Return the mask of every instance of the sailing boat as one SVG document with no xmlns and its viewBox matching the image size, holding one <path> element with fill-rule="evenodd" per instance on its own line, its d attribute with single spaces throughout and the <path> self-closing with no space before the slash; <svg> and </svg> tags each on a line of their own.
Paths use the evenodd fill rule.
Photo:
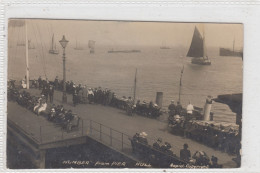
<svg viewBox="0 0 260 173">
<path fill-rule="evenodd" d="M 35 48 L 33 44 L 31 44 L 31 40 L 28 40 L 28 49 L 35 49 Z"/>
<path fill-rule="evenodd" d="M 95 53 L 95 41 L 91 40 L 90 41 L 89 39 L 88 46 L 90 49 L 90 53 L 93 54 Z"/>
<path fill-rule="evenodd" d="M 54 33 L 52 37 L 51 47 L 49 51 L 50 54 L 59 54 L 59 52 L 56 48 L 56 43 L 54 43 Z"/>
<path fill-rule="evenodd" d="M 73 49 L 78 50 L 83 50 L 82 46 L 81 48 L 80 45 L 79 46 L 77 41 L 76 39 L 76 47 Z"/>
<path fill-rule="evenodd" d="M 211 62 L 206 54 L 205 47 L 205 39 L 204 35 L 202 38 L 202 36 L 197 28 L 198 27 L 195 27 L 193 36 L 189 51 L 188 52 L 187 57 L 193 57 L 191 62 L 192 64 L 205 65 L 211 65 Z"/>
</svg>

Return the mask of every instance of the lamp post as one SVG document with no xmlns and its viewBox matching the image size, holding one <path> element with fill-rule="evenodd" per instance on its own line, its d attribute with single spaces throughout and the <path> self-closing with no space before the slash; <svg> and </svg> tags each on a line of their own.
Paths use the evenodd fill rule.
<svg viewBox="0 0 260 173">
<path fill-rule="evenodd" d="M 63 103 L 67 103 L 66 88 L 66 73 L 65 60 L 66 56 L 65 58 L 65 50 L 66 46 L 69 41 L 65 39 L 65 37 L 63 34 L 62 40 L 59 41 L 63 49 L 63 92 L 62 101 Z"/>
</svg>

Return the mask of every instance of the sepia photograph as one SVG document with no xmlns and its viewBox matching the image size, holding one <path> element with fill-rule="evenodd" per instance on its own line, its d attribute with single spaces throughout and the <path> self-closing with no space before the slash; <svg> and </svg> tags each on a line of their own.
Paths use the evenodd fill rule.
<svg viewBox="0 0 260 173">
<path fill-rule="evenodd" d="M 241 152 L 243 73 L 243 58 L 244 28 L 242 23 L 191 23 L 152 21 L 87 20 L 36 19 L 18 18 L 8 19 L 7 72 L 7 117 L 6 166 L 10 169 L 103 168 L 138 168 L 147 169 L 151 168 L 190 169 L 241 168 Z"/>
</svg>

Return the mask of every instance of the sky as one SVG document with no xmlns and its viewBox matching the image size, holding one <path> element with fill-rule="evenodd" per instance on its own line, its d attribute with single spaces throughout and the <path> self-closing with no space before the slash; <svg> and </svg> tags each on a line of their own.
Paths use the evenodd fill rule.
<svg viewBox="0 0 260 173">
<path fill-rule="evenodd" d="M 84 45 L 88 43 L 88 40 L 95 40 L 97 45 L 104 45 L 112 47 L 115 46 L 170 46 L 168 47 L 180 46 L 189 47 L 190 45 L 195 26 L 199 29 L 199 31 L 205 35 L 205 41 L 206 47 L 220 47 L 233 48 L 233 41 L 235 38 L 235 48 L 240 50 L 243 46 L 243 24 L 198 23 L 184 23 L 162 22 L 140 22 L 118 21 L 98 21 L 76 20 L 55 20 L 33 19 L 26 19 L 28 38 L 34 42 L 34 40 L 39 40 L 36 42 L 43 42 L 50 45 L 52 34 L 54 34 L 57 45 L 63 34 L 69 42 L 69 44 L 76 45 L 76 39 L 79 44 Z M 24 19 L 18 19 L 12 20 L 9 21 L 9 44 L 15 44 L 19 41 L 25 40 L 25 32 Z"/>
</svg>

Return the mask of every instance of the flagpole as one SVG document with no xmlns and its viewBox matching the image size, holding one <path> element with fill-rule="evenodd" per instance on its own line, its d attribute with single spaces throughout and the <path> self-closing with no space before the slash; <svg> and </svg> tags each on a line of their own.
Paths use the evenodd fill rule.
<svg viewBox="0 0 260 173">
<path fill-rule="evenodd" d="M 184 69 L 184 65 L 181 71 L 180 79 L 179 92 L 179 97 L 178 101 L 181 102 L 181 92 L 182 80 L 182 76 Z"/>
<path fill-rule="evenodd" d="M 134 88 L 134 96 L 133 101 L 135 104 L 136 94 L 136 90 L 137 76 L 137 67 L 136 69 L 135 75 Z"/>
<path fill-rule="evenodd" d="M 25 41 L 26 55 L 26 86 L 28 90 L 29 88 L 29 84 L 30 86 L 29 81 L 29 67 L 28 52 L 28 42 L 27 27 L 27 23 L 25 19 Z"/>
</svg>

